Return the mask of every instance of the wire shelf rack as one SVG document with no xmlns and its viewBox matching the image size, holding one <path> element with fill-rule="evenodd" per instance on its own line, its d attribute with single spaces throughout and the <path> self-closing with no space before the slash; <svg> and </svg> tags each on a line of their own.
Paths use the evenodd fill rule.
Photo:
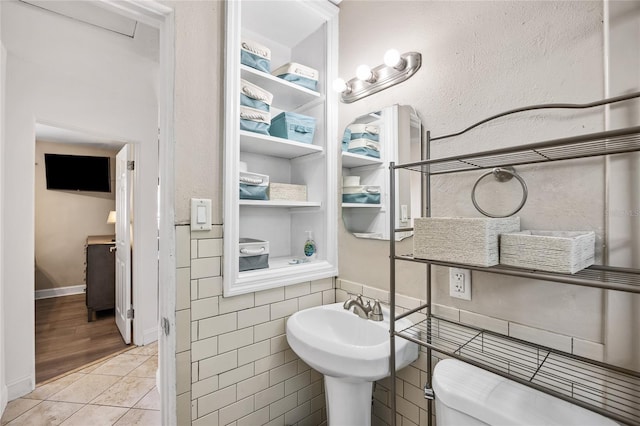
<svg viewBox="0 0 640 426">
<path fill-rule="evenodd" d="M 396 260 L 419 262 L 427 264 L 427 304 L 399 315 L 397 319 L 427 310 L 423 320 L 404 330 L 395 330 L 396 321 L 391 322 L 391 363 L 395 360 L 393 335 L 405 338 L 426 347 L 428 376 L 432 374 L 431 356 L 432 350 L 464 361 L 601 414 L 623 424 L 640 426 L 640 373 L 582 358 L 492 332 L 430 316 L 431 287 L 431 265 L 462 268 L 497 274 L 635 293 L 640 293 L 640 270 L 594 265 L 575 274 L 559 274 L 499 265 L 488 268 L 415 258 L 411 255 L 397 255 L 393 237 L 390 241 L 390 290 L 391 316 L 395 317 L 396 271 Z M 493 120 L 521 112 L 545 109 L 585 109 L 640 98 L 640 91 L 585 104 L 548 104 L 532 105 L 503 112 L 484 119 L 458 132 L 436 137 L 427 132 L 422 161 L 390 165 L 390 205 L 395 202 L 395 174 L 399 168 L 423 173 L 422 208 L 429 215 L 431 211 L 431 176 L 485 169 L 568 160 L 640 151 L 640 126 L 601 132 L 467 154 L 440 158 L 430 158 L 431 141 L 454 138 Z M 395 229 L 395 211 L 390 209 L 390 232 L 412 231 L 411 228 Z M 395 371 L 391 370 L 392 395 L 396 393 Z M 432 425 L 433 403 L 430 399 L 428 425 Z M 390 398 L 392 412 L 396 411 L 396 398 Z M 392 416 L 391 423 L 395 426 L 396 418 Z"/>
<path fill-rule="evenodd" d="M 408 328 L 396 331 L 396 335 L 415 342 L 441 353 L 464 361 L 581 406 L 628 425 L 640 426 L 640 373 L 626 370 L 571 355 L 488 331 L 478 329 L 436 317 L 424 315 L 424 320 Z"/>
<path fill-rule="evenodd" d="M 589 134 L 518 146 L 453 157 L 449 157 L 395 165 L 395 169 L 407 169 L 435 175 L 499 167 L 546 162 L 631 152 L 640 150 L 640 126 L 628 128 Z"/>
<path fill-rule="evenodd" d="M 414 258 L 411 254 L 394 256 L 396 260 L 400 260 L 430 264 L 440 266 L 469 269 L 476 271 L 534 279 L 613 290 L 635 293 L 640 293 L 640 269 L 635 269 L 597 265 L 593 265 L 574 274 L 566 274 L 532 270 L 500 265 L 485 267 L 441 261 Z"/>
</svg>

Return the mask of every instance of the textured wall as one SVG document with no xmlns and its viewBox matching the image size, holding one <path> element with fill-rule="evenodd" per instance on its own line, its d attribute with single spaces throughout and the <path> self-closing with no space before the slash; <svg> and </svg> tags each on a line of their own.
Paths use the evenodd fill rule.
<svg viewBox="0 0 640 426">
<path fill-rule="evenodd" d="M 354 117 L 393 103 L 411 104 L 418 109 L 425 127 L 437 135 L 454 131 L 497 111 L 543 102 L 585 102 L 603 98 L 603 53 L 602 2 L 453 2 L 344 0 L 340 5 L 340 75 L 350 79 L 359 63 L 379 64 L 386 48 L 421 51 L 424 65 L 415 77 L 400 85 L 350 105 L 340 105 L 340 128 Z M 317 425 L 323 421 L 318 375 L 296 360 L 283 337 L 284 318 L 303 307 L 332 301 L 332 292 L 338 301 L 354 290 L 383 299 L 388 297 L 388 244 L 381 242 L 358 240 L 340 229 L 340 278 L 337 291 L 325 281 L 229 298 L 220 297 L 220 225 L 210 233 L 191 235 L 187 226 L 178 226 L 177 362 L 179 420 L 196 424 L 286 424 L 298 422 Z M 214 223 L 221 224 L 221 188 L 222 120 L 223 6 L 222 2 L 175 2 L 177 31 L 176 133 L 176 223 L 187 223 L 189 197 L 205 197 L 214 199 Z M 440 314 L 457 321 L 484 324 L 550 345 L 598 359 L 602 357 L 603 297 L 599 290 L 474 274 L 473 301 L 451 300 L 445 292 L 445 271 L 438 271 L 435 293 Z M 598 259 L 602 256 L 604 217 L 604 162 L 598 159 L 562 165 L 518 168 L 530 187 L 530 200 L 521 215 L 525 228 L 594 229 L 598 234 Z M 434 155 L 455 154 L 604 129 L 602 112 L 558 114 L 539 113 L 501 120 L 459 141 L 435 144 Z M 400 375 L 399 414 L 403 424 L 424 424 L 427 418 L 419 390 L 425 380 L 425 355 Z M 470 207 L 469 191 L 478 174 L 435 182 L 436 215 L 480 215 Z M 424 266 L 403 264 L 399 271 L 400 306 L 410 308 L 424 298 Z M 382 381 L 375 394 L 374 413 L 377 424 L 389 423 L 387 382 Z M 516 187 L 496 188 L 492 200 L 508 206 Z M 411 251 L 411 240 L 401 244 L 399 252 Z M 251 350 L 260 358 L 243 358 Z M 247 387 L 255 387 L 257 393 L 247 393 Z M 271 334 L 256 334 L 272 327 Z M 291 392 L 302 382 L 307 386 Z"/>
<path fill-rule="evenodd" d="M 224 15 L 224 1 L 178 1 L 165 3 L 175 9 L 176 43 L 175 76 L 175 213 L 176 223 L 188 223 L 190 219 L 190 198 L 208 198 L 213 200 L 212 223 L 222 223 L 222 162 L 223 113 Z"/>
<path fill-rule="evenodd" d="M 640 233 L 640 154 L 611 156 L 608 171 L 611 190 L 609 194 L 610 205 L 607 216 L 609 231 L 608 245 L 610 249 L 609 258 L 610 265 L 640 267 L 640 241 L 637 237 Z M 608 15 L 609 30 L 607 39 L 608 57 L 607 68 L 609 97 L 640 91 L 640 2 L 611 1 L 605 5 Z M 607 361 L 640 371 L 640 336 L 635 331 L 640 325 L 640 295 L 633 295 L 612 291 L 607 297 L 607 317 L 605 323 L 605 332 Z M 611 107 L 607 125 L 609 129 L 640 125 L 640 100 L 636 99 Z M 636 236 L 635 241 L 629 236 Z"/>
<path fill-rule="evenodd" d="M 379 64 L 386 49 L 395 48 L 402 52 L 417 51 L 423 54 L 423 66 L 411 80 L 350 105 L 340 104 L 340 125 L 344 126 L 354 117 L 392 103 L 413 104 L 422 118 L 424 127 L 435 136 L 457 131 L 492 114 L 531 104 L 554 102 L 587 102 L 603 98 L 603 47 L 602 4 L 597 2 L 390 2 L 344 0 L 340 7 L 340 76 L 350 79 L 359 63 Z M 435 302 L 448 306 L 598 343 L 603 343 L 603 296 L 600 290 L 473 273 L 473 301 L 462 301 L 448 297 L 448 272 L 442 268 L 436 268 Z M 589 159 L 554 165 L 517 167 L 529 188 L 529 200 L 520 214 L 523 229 L 594 230 L 598 236 L 598 261 L 601 257 L 604 228 L 604 159 Z M 432 156 L 453 155 L 603 130 L 602 110 L 556 114 L 544 112 L 500 119 L 461 138 L 435 142 L 432 146 Z M 340 278 L 382 289 L 389 289 L 387 243 L 358 240 L 341 229 L 339 250 L 345 260 L 340 263 Z M 482 217 L 471 205 L 470 191 L 480 171 L 433 179 L 433 215 L 438 216 L 461 216 Z M 485 209 L 506 212 L 521 195 L 517 183 L 479 187 L 478 198 Z M 425 266 L 402 263 L 398 269 L 400 293 L 424 299 Z M 412 252 L 411 240 L 399 245 L 399 253 Z M 376 268 L 367 268 L 371 264 L 381 265 Z"/>
</svg>

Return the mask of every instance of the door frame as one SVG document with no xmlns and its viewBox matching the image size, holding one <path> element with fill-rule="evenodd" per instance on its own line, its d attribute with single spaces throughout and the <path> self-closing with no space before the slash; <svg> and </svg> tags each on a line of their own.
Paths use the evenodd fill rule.
<svg viewBox="0 0 640 426">
<path fill-rule="evenodd" d="M 131 211 L 132 205 L 131 200 L 135 190 L 132 190 L 133 179 L 132 172 L 128 166 L 133 156 L 133 144 L 125 144 L 117 153 L 115 159 L 115 203 L 116 207 L 115 244 L 115 322 L 125 344 L 130 344 L 132 340 L 132 329 L 133 320 L 129 313 L 132 306 L 132 282 L 131 223 Z M 155 304 L 158 305 L 158 299 Z"/>
<path fill-rule="evenodd" d="M 159 30 L 160 50 L 158 113 L 159 119 L 159 132 L 158 136 L 159 152 L 159 235 L 158 312 L 159 389 L 161 400 L 162 425 L 176 425 L 176 375 L 175 352 L 176 347 L 175 304 L 176 279 L 175 274 L 175 227 L 174 188 L 175 176 L 173 160 L 175 151 L 174 134 L 175 17 L 173 9 L 154 0 L 127 0 L 123 1 L 105 0 L 98 0 L 99 5 L 121 15 L 138 20 Z M 133 294 L 134 301 L 141 300 L 142 294 L 137 294 L 135 284 Z M 144 330 L 137 328 L 134 320 L 134 336 L 143 334 Z"/>
<path fill-rule="evenodd" d="M 0 169 L 4 170 L 4 154 L 5 138 L 4 133 L 5 125 L 4 121 L 5 107 L 5 84 L 6 62 L 6 50 L 0 39 Z M 0 358 L 3 358 L 0 362 L 0 417 L 3 413 L 8 401 L 8 390 L 5 377 L 5 354 L 4 331 L 5 324 L 4 313 L 4 308 L 0 314 Z M 4 186 L 3 174 L 0 172 L 0 307 L 4 307 L 4 281 L 1 275 L 5 272 L 3 263 L 4 255 L 3 214 L 4 208 L 3 204 Z"/>
</svg>

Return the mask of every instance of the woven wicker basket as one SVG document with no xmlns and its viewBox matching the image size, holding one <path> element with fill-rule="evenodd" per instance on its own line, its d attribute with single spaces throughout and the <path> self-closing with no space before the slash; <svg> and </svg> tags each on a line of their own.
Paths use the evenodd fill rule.
<svg viewBox="0 0 640 426">
<path fill-rule="evenodd" d="M 272 200 L 297 201 L 307 201 L 307 185 L 297 185 L 291 184 L 277 183 L 271 182 L 269 186 L 269 199 Z"/>
<path fill-rule="evenodd" d="M 595 233 L 591 231 L 526 231 L 502 234 L 500 238 L 500 264 L 530 269 L 553 272 L 573 274 L 593 264 L 595 247 Z"/>
<path fill-rule="evenodd" d="M 462 263 L 481 266 L 491 266 L 499 264 L 499 252 L 498 239 L 500 234 L 508 232 L 516 232 L 520 230 L 520 217 L 498 218 L 441 218 L 415 218 L 414 223 L 414 257 L 417 258 Z"/>
</svg>

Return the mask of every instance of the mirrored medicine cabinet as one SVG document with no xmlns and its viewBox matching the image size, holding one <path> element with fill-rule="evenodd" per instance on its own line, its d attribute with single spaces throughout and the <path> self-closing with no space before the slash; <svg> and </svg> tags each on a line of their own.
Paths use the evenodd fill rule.
<svg viewBox="0 0 640 426">
<path fill-rule="evenodd" d="M 413 217 L 420 217 L 420 201 L 421 177 L 419 173 L 407 173 L 399 174 L 395 182 L 396 200 L 395 206 L 389 206 L 389 162 L 404 163 L 421 160 L 422 147 L 422 125 L 417 113 L 413 107 L 405 105 L 392 105 L 356 118 L 345 128 L 342 137 L 342 217 L 346 229 L 356 237 L 369 239 L 386 240 L 390 239 L 389 220 L 390 209 L 395 208 L 396 228 L 413 227 Z M 398 232 L 395 239 L 400 240 L 412 236 L 412 231 Z"/>
</svg>

